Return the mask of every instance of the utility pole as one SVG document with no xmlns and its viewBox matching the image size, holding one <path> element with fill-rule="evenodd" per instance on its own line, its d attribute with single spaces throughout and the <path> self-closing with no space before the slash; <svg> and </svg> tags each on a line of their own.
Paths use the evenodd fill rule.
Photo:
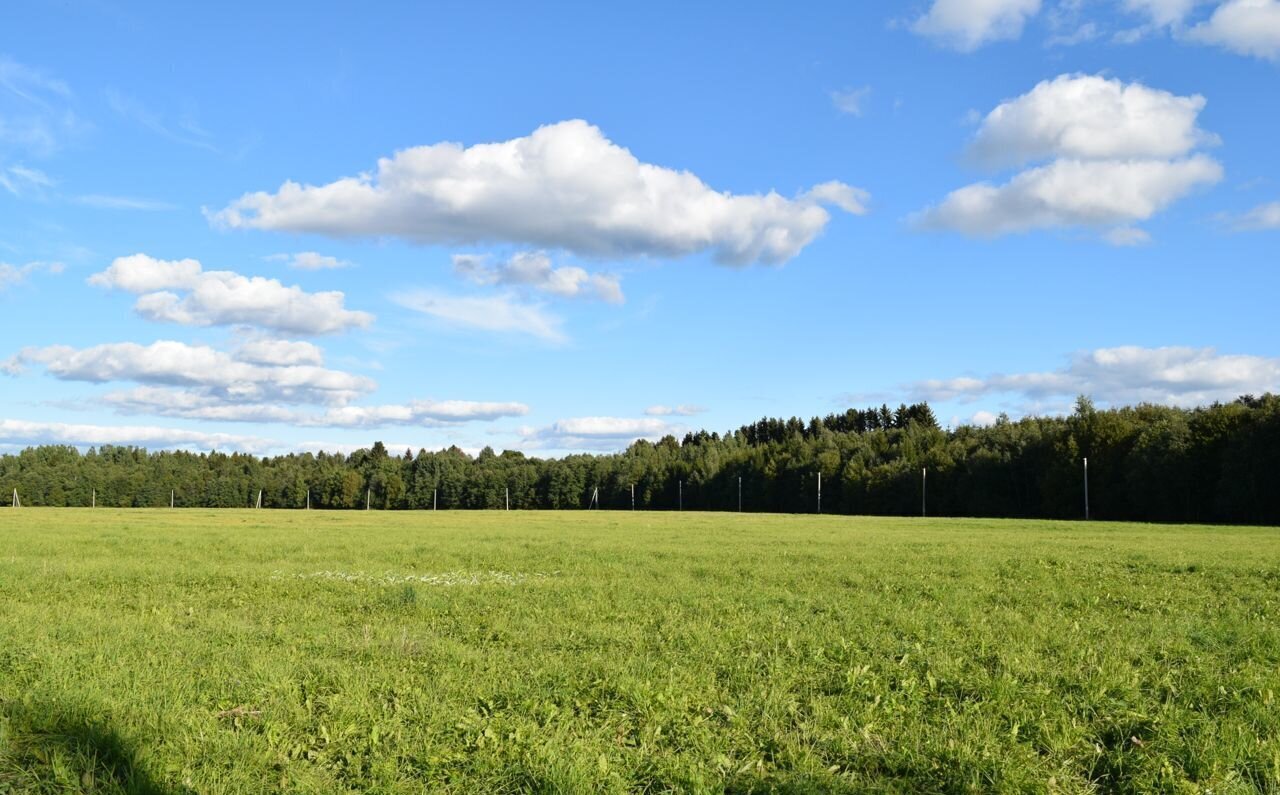
<svg viewBox="0 0 1280 795">
<path fill-rule="evenodd" d="M 1088 458 L 1084 456 L 1083 461 L 1084 495 L 1085 520 L 1088 521 L 1090 517 L 1088 489 Z"/>
<path fill-rule="evenodd" d="M 822 508 L 822 473 L 818 471 L 817 482 L 817 513 L 821 514 Z"/>
<path fill-rule="evenodd" d="M 927 517 L 927 468 L 922 468 L 922 517 Z"/>
</svg>

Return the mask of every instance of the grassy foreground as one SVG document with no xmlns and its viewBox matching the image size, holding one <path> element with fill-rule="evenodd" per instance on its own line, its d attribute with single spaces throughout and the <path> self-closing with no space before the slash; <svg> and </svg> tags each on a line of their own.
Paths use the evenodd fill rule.
<svg viewBox="0 0 1280 795">
<path fill-rule="evenodd" d="M 627 513 L 411 513 L 27 509 L 0 513 L 0 792 L 211 793 L 304 792 L 1235 792 L 1280 791 L 1280 530 L 1000 521 Z"/>
</svg>

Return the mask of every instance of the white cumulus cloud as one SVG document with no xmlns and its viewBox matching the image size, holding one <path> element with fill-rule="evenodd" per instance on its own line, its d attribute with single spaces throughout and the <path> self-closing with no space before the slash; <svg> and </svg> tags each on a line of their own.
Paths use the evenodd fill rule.
<svg viewBox="0 0 1280 795">
<path fill-rule="evenodd" d="M 248 325 L 294 334 L 325 334 L 366 327 L 374 318 L 367 312 L 347 310 L 344 305 L 345 295 L 338 291 L 308 293 L 298 286 L 286 286 L 277 280 L 260 277 L 247 277 L 231 271 L 205 271 L 197 260 L 187 259 L 173 261 L 159 260 L 143 253 L 118 258 L 105 270 L 88 278 L 90 284 L 141 294 L 135 304 L 135 312 L 149 320 L 197 326 Z"/>
<path fill-rule="evenodd" d="M 1106 227 L 1144 221 L 1199 186 L 1217 183 L 1222 177 L 1222 166 L 1207 156 L 1199 155 L 1180 160 L 1059 161 L 1019 173 L 1005 184 L 976 183 L 954 191 L 940 204 L 927 210 L 916 219 L 924 228 L 949 229 L 976 236 L 996 236 L 1010 233 L 1067 226 Z M 1135 229 L 1126 233 L 1131 240 Z"/>
<path fill-rule="evenodd" d="M 929 37 L 945 45 L 963 52 L 972 51 L 990 42 L 1019 38 L 1028 19 L 1039 13 L 1042 0 L 934 0 L 929 10 L 912 24 L 911 28 L 915 33 Z"/>
<path fill-rule="evenodd" d="M 1280 0 L 1228 0 L 1216 8 L 1210 18 L 1187 31 L 1187 37 L 1194 41 L 1221 46 L 1237 53 L 1272 60 L 1280 59 Z"/>
<path fill-rule="evenodd" d="M 1218 142 L 1217 137 L 1198 128 L 1197 119 L 1206 102 L 1200 95 L 1181 97 L 1141 85 L 1074 73 L 1042 82 L 1026 94 L 1003 103 L 985 117 L 968 150 L 974 160 L 990 167 L 1035 165 L 998 184 L 981 182 L 962 187 L 914 217 L 917 226 L 928 229 L 949 229 L 969 235 L 988 237 L 1037 229 L 1080 227 L 1097 229 L 1108 242 L 1124 246 L 1147 241 L 1146 232 L 1131 225 L 1150 218 L 1195 189 L 1219 182 L 1224 174 L 1219 162 L 1193 149 Z"/>
<path fill-rule="evenodd" d="M 375 388 L 375 383 L 369 378 L 309 364 L 295 364 L 283 366 L 264 365 L 242 360 L 211 347 L 174 341 L 159 341 L 146 346 L 135 343 L 108 343 L 81 349 L 58 345 L 39 348 L 27 348 L 5 363 L 5 369 L 12 374 L 29 364 L 41 365 L 49 375 L 62 380 L 102 383 L 121 381 L 157 386 L 196 387 L 204 396 L 232 403 L 249 403 L 270 401 L 343 405 Z"/>
<path fill-rule="evenodd" d="M 646 255 L 670 257 L 707 252 L 725 264 L 781 263 L 795 256 L 819 234 L 831 218 L 818 197 L 785 198 L 777 193 L 742 195 L 714 190 L 693 174 L 643 162 L 586 121 L 575 120 L 542 126 L 526 137 L 466 147 L 453 142 L 414 147 L 379 160 L 376 171 L 318 186 L 285 182 L 276 193 L 258 192 L 244 195 L 210 217 L 217 226 L 325 234 L 336 237 L 393 236 L 421 243 L 470 244 L 505 242 L 567 251 L 591 257 Z"/>
<path fill-rule="evenodd" d="M 489 285 L 521 286 L 562 297 L 589 297 L 617 304 L 624 303 L 619 277 L 611 274 L 591 273 L 582 268 L 574 266 L 554 267 L 550 255 L 540 252 L 520 252 L 505 260 L 496 262 L 486 255 L 464 254 L 453 255 L 452 261 L 455 272 L 476 284 Z"/>
<path fill-rule="evenodd" d="M 971 157 L 986 167 L 1016 166 L 1053 157 L 1092 159 L 1168 158 L 1180 156 L 1201 145 L 1215 143 L 1217 138 L 1197 127 L 1197 118 L 1207 102 L 1202 95 L 1180 96 L 1140 84 L 1088 75 L 1068 74 L 1039 83 L 1030 92 L 996 106 L 984 119 L 967 151 Z"/>
</svg>

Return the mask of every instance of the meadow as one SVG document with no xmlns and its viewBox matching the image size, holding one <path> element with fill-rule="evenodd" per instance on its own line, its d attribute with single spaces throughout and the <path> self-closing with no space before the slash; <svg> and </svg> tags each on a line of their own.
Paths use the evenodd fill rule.
<svg viewBox="0 0 1280 795">
<path fill-rule="evenodd" d="M 1280 792 L 1280 529 L 1024 521 L 626 512 L 357 512 L 214 510 L 5 509 L 0 515 L 0 793 L 115 793 L 890 792 Z"/>
</svg>

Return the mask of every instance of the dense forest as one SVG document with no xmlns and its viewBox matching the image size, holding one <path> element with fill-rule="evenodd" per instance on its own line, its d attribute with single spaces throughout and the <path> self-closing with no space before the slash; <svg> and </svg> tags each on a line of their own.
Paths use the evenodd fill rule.
<svg viewBox="0 0 1280 795">
<path fill-rule="evenodd" d="M 1280 396 L 1266 395 L 1191 410 L 1152 405 L 1099 410 L 1083 396 L 1070 416 L 998 420 L 994 425 L 943 430 L 926 404 L 851 411 L 808 420 L 767 418 L 725 434 L 703 432 L 634 443 L 622 453 L 543 459 L 485 448 L 475 458 L 454 447 L 438 452 L 389 451 L 380 443 L 351 454 L 294 454 L 265 458 L 245 454 L 158 452 L 108 445 L 82 453 L 71 446 L 43 446 L 0 457 L 0 486 L 8 496 L 16 488 L 25 506 L 168 506 L 172 495 L 177 507 L 250 507 L 261 497 L 263 508 L 312 508 L 439 509 L 511 509 L 631 508 L 647 510 L 739 510 L 778 512 L 817 512 L 820 472 L 823 513 L 917 515 L 927 507 L 928 515 L 1072 518 L 1084 515 L 1084 458 L 1088 457 L 1089 514 L 1097 519 L 1280 524 Z"/>
</svg>

